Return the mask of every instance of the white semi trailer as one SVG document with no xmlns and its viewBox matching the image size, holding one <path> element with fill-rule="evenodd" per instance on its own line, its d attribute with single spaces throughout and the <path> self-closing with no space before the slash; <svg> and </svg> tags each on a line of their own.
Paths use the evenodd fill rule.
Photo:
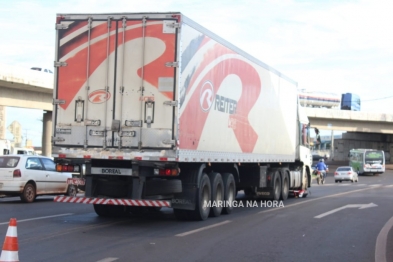
<svg viewBox="0 0 393 262">
<path fill-rule="evenodd" d="M 311 155 L 308 146 L 308 119 L 300 110 L 297 93 L 297 83 L 279 72 L 236 47 L 180 13 L 162 13 L 82 14 L 57 14 L 56 60 L 53 119 L 53 155 L 59 171 L 76 172 L 82 170 L 80 179 L 73 179 L 74 183 L 84 184 L 85 197 L 56 197 L 54 201 L 89 204 L 93 204 L 97 214 L 101 216 L 117 216 L 141 207 L 172 207 L 176 217 L 180 219 L 190 218 L 200 220 L 223 213 L 231 213 L 233 206 L 205 205 L 211 201 L 226 201 L 231 204 L 239 190 L 244 190 L 246 194 L 274 200 L 285 200 L 292 191 L 300 191 L 305 197 L 311 180 Z"/>
</svg>

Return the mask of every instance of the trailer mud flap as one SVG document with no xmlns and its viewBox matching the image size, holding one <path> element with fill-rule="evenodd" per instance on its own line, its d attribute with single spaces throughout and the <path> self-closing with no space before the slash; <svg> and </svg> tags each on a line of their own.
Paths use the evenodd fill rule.
<svg viewBox="0 0 393 262">
<path fill-rule="evenodd" d="M 183 184 L 183 189 L 182 193 L 175 194 L 173 199 L 171 200 L 171 204 L 172 208 L 178 209 L 191 210 L 195 210 L 196 203 L 196 199 L 197 187 L 194 185 L 187 185 Z"/>
</svg>

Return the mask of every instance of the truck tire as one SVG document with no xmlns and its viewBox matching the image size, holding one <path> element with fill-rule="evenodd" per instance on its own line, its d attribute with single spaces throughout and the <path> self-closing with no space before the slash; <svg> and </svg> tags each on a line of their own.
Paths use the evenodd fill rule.
<svg viewBox="0 0 393 262">
<path fill-rule="evenodd" d="M 289 193 L 289 180 L 287 172 L 284 172 L 282 178 L 281 189 L 281 193 L 280 200 L 284 200 L 283 201 L 287 200 Z"/>
<path fill-rule="evenodd" d="M 211 207 L 209 216 L 212 217 L 216 217 L 220 216 L 223 208 L 222 206 L 224 198 L 224 185 L 222 177 L 220 173 L 212 172 L 209 176 L 211 187 L 211 199 L 212 207 Z"/>
<path fill-rule="evenodd" d="M 273 199 L 271 200 L 276 200 L 277 202 L 280 198 L 281 194 L 281 187 L 282 189 L 281 183 L 281 179 L 280 174 L 279 172 L 275 172 L 274 178 L 273 193 Z"/>
<path fill-rule="evenodd" d="M 308 195 L 308 184 L 309 178 L 308 174 L 306 174 L 305 179 L 305 187 L 303 188 L 304 192 L 303 194 L 303 198 L 306 198 Z"/>
<path fill-rule="evenodd" d="M 177 193 L 181 193 L 182 191 L 182 185 L 181 180 L 177 179 L 169 180 L 158 179 L 156 180 L 147 180 L 146 182 L 146 186 L 145 195 L 161 195 Z"/>
<path fill-rule="evenodd" d="M 195 210 L 190 211 L 186 210 L 186 214 L 187 212 L 189 217 L 195 220 L 205 220 L 208 218 L 210 211 L 210 206 L 206 206 L 205 203 L 208 203 L 211 199 L 211 186 L 209 178 L 206 173 L 203 173 L 203 174 L 201 178 L 200 185 L 197 191 L 196 199 L 196 203 Z"/>
<path fill-rule="evenodd" d="M 126 209 L 125 206 L 110 205 L 106 205 L 94 204 L 94 209 L 96 213 L 98 216 L 107 217 L 118 217 L 122 216 L 126 213 Z"/>
<path fill-rule="evenodd" d="M 235 200 L 236 196 L 236 184 L 233 175 L 230 173 L 223 173 L 222 176 L 224 187 L 224 200 L 226 204 L 230 203 L 230 205 L 225 205 L 222 210 L 223 215 L 224 214 L 228 214 L 232 213 L 233 209 L 233 207 L 232 205 Z"/>
</svg>

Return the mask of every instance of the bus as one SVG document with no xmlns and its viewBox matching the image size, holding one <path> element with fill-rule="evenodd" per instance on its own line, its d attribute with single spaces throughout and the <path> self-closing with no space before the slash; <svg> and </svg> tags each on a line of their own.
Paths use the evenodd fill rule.
<svg viewBox="0 0 393 262">
<path fill-rule="evenodd" d="M 346 93 L 341 95 L 341 110 L 347 110 L 356 111 L 360 111 L 360 105 L 361 103 L 360 98 L 358 95 L 351 93 Z"/>
<path fill-rule="evenodd" d="M 360 174 L 370 174 L 374 175 L 377 174 L 381 174 L 385 172 L 385 158 L 383 150 L 367 149 L 351 149 L 349 155 L 349 165 Z"/>
</svg>

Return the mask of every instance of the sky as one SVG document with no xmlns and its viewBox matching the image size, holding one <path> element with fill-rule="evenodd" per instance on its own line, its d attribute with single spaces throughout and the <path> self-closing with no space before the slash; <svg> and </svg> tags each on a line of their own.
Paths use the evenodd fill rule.
<svg viewBox="0 0 393 262">
<path fill-rule="evenodd" d="M 393 35 L 392 31 L 393 19 L 393 0 L 332 0 L 328 1 L 304 0 L 151 0 L 136 1 L 130 0 L 107 1 L 103 0 L 68 0 L 64 1 L 50 0 L 0 0 L 0 59 L 1 63 L 29 68 L 35 66 L 53 68 L 55 48 L 55 21 L 57 13 L 92 13 L 155 12 L 178 11 L 253 56 L 274 68 L 297 82 L 300 89 L 340 94 L 349 92 L 358 94 L 362 101 L 362 111 L 393 114 Z M 31 122 L 24 129 L 40 132 L 35 126 L 39 123 L 34 115 Z M 20 112 L 15 113 L 10 109 L 7 114 L 7 121 L 26 115 Z M 40 144 L 40 138 L 35 136 L 33 144 Z"/>
</svg>

